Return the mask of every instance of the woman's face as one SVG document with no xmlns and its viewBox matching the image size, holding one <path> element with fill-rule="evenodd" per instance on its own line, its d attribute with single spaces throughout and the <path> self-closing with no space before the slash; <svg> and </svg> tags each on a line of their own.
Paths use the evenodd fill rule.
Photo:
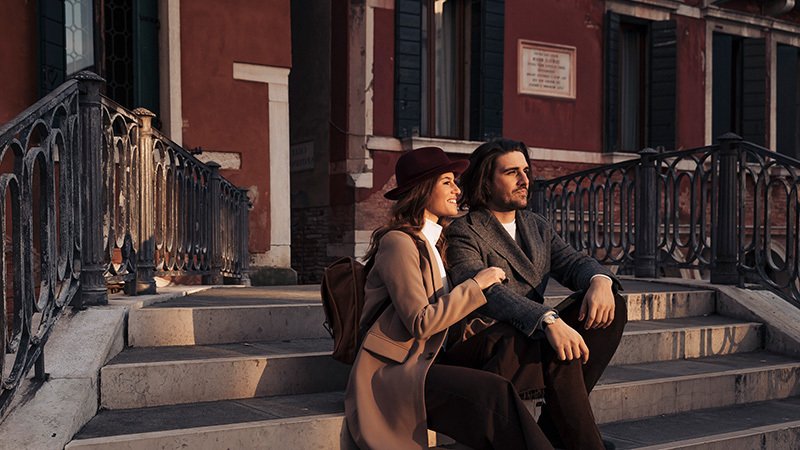
<svg viewBox="0 0 800 450">
<path fill-rule="evenodd" d="M 426 218 L 436 221 L 442 217 L 453 217 L 458 214 L 457 197 L 461 192 L 460 188 L 456 185 L 454 173 L 448 172 L 439 176 L 431 193 L 425 208 Z M 430 215 L 436 217 L 427 217 Z"/>
</svg>

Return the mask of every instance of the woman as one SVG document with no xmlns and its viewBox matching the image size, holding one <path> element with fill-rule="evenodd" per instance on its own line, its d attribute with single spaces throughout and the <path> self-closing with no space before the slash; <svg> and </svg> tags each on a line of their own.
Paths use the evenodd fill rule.
<svg viewBox="0 0 800 450">
<path fill-rule="evenodd" d="M 455 216 L 458 212 L 456 200 L 460 192 L 454 178 L 468 166 L 467 161 L 451 161 L 440 148 L 426 147 L 409 152 L 400 157 L 396 166 L 397 187 L 384 195 L 395 202 L 390 223 L 374 232 L 367 258 L 373 265 L 367 277 L 362 326 L 377 318 L 369 328 L 350 374 L 345 399 L 346 420 L 351 434 L 360 448 L 381 450 L 427 448 L 427 429 L 431 428 L 473 448 L 501 448 L 506 449 L 551 448 L 509 381 L 489 372 L 434 362 L 446 339 L 447 329 L 487 302 L 481 290 L 504 280 L 505 274 L 495 266 L 485 269 L 458 286 L 449 287 L 439 252 L 436 247 L 442 228 L 437 222 L 442 218 Z"/>
</svg>

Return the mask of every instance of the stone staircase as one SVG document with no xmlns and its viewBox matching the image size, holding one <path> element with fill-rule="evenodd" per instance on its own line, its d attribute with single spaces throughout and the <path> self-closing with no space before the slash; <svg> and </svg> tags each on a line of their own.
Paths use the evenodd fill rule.
<svg viewBox="0 0 800 450">
<path fill-rule="evenodd" d="M 74 438 L 66 449 L 104 449 L 201 448 L 340 449 L 343 420 L 342 392 L 349 368 L 328 357 L 332 344 L 325 330 L 317 286 L 259 288 L 219 288 L 131 311 L 128 326 L 128 347 L 101 370 L 101 410 Z M 800 449 L 800 360 L 764 351 L 764 325 L 716 315 L 716 292 L 626 279 L 629 320 L 620 348 L 590 399 L 604 435 L 622 448 Z M 555 303 L 567 294 L 561 287 L 548 288 L 548 302 Z M 444 447 L 456 447 L 443 439 L 438 442 Z"/>
</svg>

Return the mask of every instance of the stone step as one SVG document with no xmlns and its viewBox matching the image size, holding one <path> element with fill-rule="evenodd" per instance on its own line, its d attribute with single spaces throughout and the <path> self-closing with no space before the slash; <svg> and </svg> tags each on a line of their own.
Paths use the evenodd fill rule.
<svg viewBox="0 0 800 450">
<path fill-rule="evenodd" d="M 800 449 L 800 396 L 787 399 L 687 412 L 641 420 L 611 423 L 601 426 L 603 436 L 615 443 L 618 450 L 637 449 L 697 449 L 720 450 L 743 449 Z"/>
<path fill-rule="evenodd" d="M 128 322 L 128 344 L 134 347 L 189 345 L 201 345 L 286 339 L 320 338 L 329 336 L 323 327 L 324 314 L 320 301 L 318 285 L 262 288 L 216 288 L 131 311 Z M 715 292 L 650 283 L 628 283 L 630 291 L 622 293 L 628 298 L 628 317 L 630 321 L 653 320 L 709 315 L 715 311 Z M 555 289 L 545 298 L 548 304 L 557 304 L 566 294 Z M 656 286 L 653 292 L 636 292 L 636 288 L 643 289 L 650 285 Z"/>
<path fill-rule="evenodd" d="M 676 288 L 676 291 L 650 292 L 622 292 L 627 300 L 628 318 L 630 322 L 636 321 L 657 320 L 702 316 L 712 314 L 716 311 L 716 293 L 712 291 L 696 290 L 690 290 L 686 288 Z"/>
<path fill-rule="evenodd" d="M 713 315 L 709 316 L 672 319 L 628 322 L 621 343 L 611 362 L 612 365 L 619 365 L 723 355 L 756 351 L 763 347 L 762 325 L 758 323 L 744 322 L 722 316 Z"/>
<path fill-rule="evenodd" d="M 182 346 L 126 349 L 101 369 L 101 406 L 108 409 L 138 408 L 161 405 L 330 391 L 344 389 L 350 367 L 331 359 L 332 341 L 328 339 L 309 339 L 200 346 Z"/>
<path fill-rule="evenodd" d="M 331 339 L 319 338 L 250 343 L 138 348 L 127 348 L 102 369 L 101 406 L 110 409 L 135 408 L 170 404 L 276 395 L 308 393 L 344 389 L 349 368 L 329 358 L 332 343 Z M 668 320 L 632 322 L 628 325 L 619 349 L 611 362 L 616 365 L 720 355 L 759 350 L 762 340 L 759 324 L 743 322 L 719 316 L 710 316 Z"/>
<path fill-rule="evenodd" d="M 752 352 L 685 360 L 666 361 L 608 367 L 602 378 L 592 392 L 590 398 L 597 423 L 603 423 L 644 418 L 687 411 L 787 398 L 800 395 L 800 361 L 789 357 L 765 352 Z"/>
<path fill-rule="evenodd" d="M 102 411 L 85 425 L 65 449 L 123 449 L 184 448 L 201 449 L 234 448 L 317 449 L 339 449 L 343 423 L 343 396 L 341 392 L 221 401 L 128 410 Z"/>
<path fill-rule="evenodd" d="M 323 326 L 324 314 L 320 303 L 298 303 L 289 304 L 243 305 L 143 308 L 130 312 L 128 324 L 128 342 L 131 347 L 143 347 L 189 345 L 201 345 L 286 339 L 318 338 L 331 337 Z"/>
<path fill-rule="evenodd" d="M 259 438 L 261 443 L 280 442 L 280 448 L 338 448 L 342 427 L 342 392 L 325 393 L 222 401 L 135 409 L 102 411 L 86 425 L 67 448 L 162 448 L 177 448 L 183 445 L 193 448 L 202 448 L 213 441 L 217 447 L 246 448 Z M 610 367 L 591 395 L 593 408 L 599 423 L 605 423 L 680 413 L 699 409 L 731 406 L 800 396 L 800 361 L 766 352 L 756 352 L 692 360 L 652 363 Z"/>
</svg>

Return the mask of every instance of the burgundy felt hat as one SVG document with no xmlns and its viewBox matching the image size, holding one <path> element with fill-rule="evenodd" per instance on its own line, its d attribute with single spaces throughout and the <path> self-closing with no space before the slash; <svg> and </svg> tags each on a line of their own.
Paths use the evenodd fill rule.
<svg viewBox="0 0 800 450">
<path fill-rule="evenodd" d="M 450 160 L 441 148 L 435 147 L 422 147 L 404 153 L 397 161 L 395 168 L 397 187 L 383 194 L 387 199 L 396 200 L 400 198 L 416 185 L 427 178 L 440 175 L 451 171 L 457 175 L 463 172 L 470 165 L 468 160 Z"/>
</svg>

